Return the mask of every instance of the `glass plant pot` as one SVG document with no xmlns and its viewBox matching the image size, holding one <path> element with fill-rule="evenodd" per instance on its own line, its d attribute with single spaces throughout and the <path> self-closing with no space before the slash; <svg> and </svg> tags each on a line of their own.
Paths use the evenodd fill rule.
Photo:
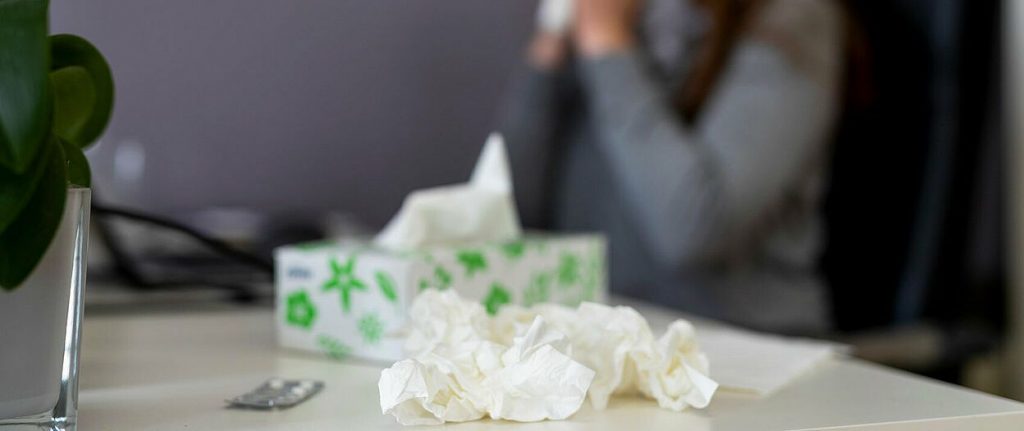
<svg viewBox="0 0 1024 431">
<path fill-rule="evenodd" d="M 11 292 L 0 291 L 0 430 L 74 430 L 77 415 L 78 369 L 82 306 L 82 289 L 85 283 L 91 190 L 84 188 L 69 188 L 61 225 L 40 263 L 23 285 Z"/>
</svg>

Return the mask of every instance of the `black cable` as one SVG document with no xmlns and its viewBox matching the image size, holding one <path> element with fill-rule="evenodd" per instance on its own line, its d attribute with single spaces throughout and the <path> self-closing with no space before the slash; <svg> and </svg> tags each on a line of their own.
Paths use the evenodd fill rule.
<svg viewBox="0 0 1024 431">
<path fill-rule="evenodd" d="M 111 257 L 116 273 L 127 281 L 132 287 L 144 288 L 149 286 L 148 280 L 144 277 L 134 261 L 129 254 L 124 248 L 120 239 L 115 231 L 106 218 L 100 217 L 95 217 L 95 226 L 100 238 L 104 244 Z"/>
<path fill-rule="evenodd" d="M 93 202 L 92 211 L 98 215 L 118 217 L 158 226 L 179 232 L 190 237 L 214 251 L 220 254 L 251 266 L 266 274 L 273 275 L 273 263 L 257 255 L 238 249 L 223 241 L 211 237 L 195 229 L 172 220 L 131 210 L 111 207 Z M 119 250 L 112 250 L 115 257 L 127 257 Z M 107 234 L 101 233 L 109 241 L 109 231 Z"/>
<path fill-rule="evenodd" d="M 116 217 L 140 223 L 153 225 L 185 234 L 224 256 L 257 268 L 262 272 L 272 275 L 272 264 L 258 256 L 239 250 L 224 242 L 210 237 L 192 228 L 170 220 L 134 211 L 97 204 L 94 198 L 92 208 L 96 214 L 95 223 L 97 232 L 110 254 L 116 272 L 132 286 L 141 290 L 167 290 L 190 289 L 196 286 L 204 286 L 222 289 L 228 292 L 232 301 L 240 303 L 253 303 L 265 295 L 246 285 L 190 276 L 154 279 L 146 275 L 125 248 L 121 239 L 111 224 L 110 219 Z"/>
</svg>

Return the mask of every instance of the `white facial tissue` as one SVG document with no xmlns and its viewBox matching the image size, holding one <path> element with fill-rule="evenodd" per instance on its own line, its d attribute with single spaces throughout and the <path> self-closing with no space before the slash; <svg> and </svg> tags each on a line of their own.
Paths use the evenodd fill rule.
<svg viewBox="0 0 1024 431">
<path fill-rule="evenodd" d="M 415 357 L 401 361 L 382 372 L 379 385 L 381 407 L 384 414 L 393 414 L 402 425 L 422 425 L 475 420 L 487 416 L 492 418 L 526 422 L 548 419 L 565 419 L 577 411 L 582 404 L 594 375 L 593 371 L 573 360 L 563 351 L 569 347 L 565 336 L 547 326 L 540 315 L 507 346 L 489 340 L 488 318 L 479 304 L 462 300 L 452 291 L 441 292 L 432 290 L 421 295 L 413 305 L 412 318 L 416 335 L 410 338 L 410 345 L 422 350 Z"/>
<path fill-rule="evenodd" d="M 469 182 L 415 191 L 407 197 L 398 213 L 375 239 L 376 245 L 393 250 L 408 250 L 429 246 L 508 241 L 520 237 L 521 231 L 512 194 L 512 181 L 503 138 L 498 134 L 491 134 L 486 143 Z"/>
<path fill-rule="evenodd" d="M 621 306 L 617 307 L 585 302 L 575 310 L 553 304 L 544 304 L 531 308 L 507 307 L 496 318 L 494 331 L 498 338 L 507 337 L 510 329 L 536 316 L 542 316 L 556 330 L 566 334 L 571 344 L 571 357 L 597 372 L 589 391 L 589 396 L 592 406 L 597 409 L 605 408 L 611 395 L 638 393 L 656 400 L 664 408 L 680 412 L 688 406 L 699 408 L 707 407 L 718 386 L 709 376 L 709 365 L 707 357 L 698 347 L 693 326 L 685 320 L 675 320 L 660 338 L 655 338 L 645 319 L 633 308 Z"/>
<path fill-rule="evenodd" d="M 383 371 L 379 384 L 382 412 L 393 415 L 404 425 L 468 421 L 485 417 L 522 421 L 567 418 L 577 411 L 587 395 L 596 409 L 605 409 L 610 395 L 638 393 L 657 400 L 661 407 L 678 411 L 690 406 L 701 408 L 707 406 L 718 385 L 708 377 L 708 360 L 697 346 L 693 326 L 684 320 L 675 321 L 661 338 L 655 339 L 645 319 L 630 307 L 612 307 L 586 302 L 576 309 L 549 304 L 526 308 L 508 306 L 494 318 L 489 318 L 478 303 L 461 300 L 455 292 L 430 290 L 417 297 L 411 309 L 411 330 L 405 347 L 413 356 Z"/>
<path fill-rule="evenodd" d="M 563 33 L 567 32 L 572 22 L 574 5 L 574 0 L 542 0 L 537 11 L 537 25 L 541 30 L 557 33 Z"/>
</svg>

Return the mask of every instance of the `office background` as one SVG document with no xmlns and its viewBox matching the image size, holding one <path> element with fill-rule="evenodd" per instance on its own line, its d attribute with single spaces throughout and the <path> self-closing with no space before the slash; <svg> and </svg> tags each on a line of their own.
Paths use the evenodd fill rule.
<svg viewBox="0 0 1024 431">
<path fill-rule="evenodd" d="M 52 31 L 81 34 L 102 48 L 116 74 L 118 92 L 113 121 L 91 155 L 102 194 L 154 211 L 181 213 L 213 206 L 254 208 L 263 211 L 313 214 L 342 207 L 373 225 L 380 225 L 396 210 L 405 194 L 415 188 L 464 180 L 493 124 L 510 72 L 517 65 L 534 16 L 532 2 L 455 0 L 416 2 L 392 0 L 359 1 L 191 0 L 157 1 L 97 0 L 53 0 Z"/>
<path fill-rule="evenodd" d="M 82 34 L 102 49 L 116 74 L 118 93 L 113 120 L 101 141 L 90 152 L 98 199 L 165 215 L 216 233 L 238 219 L 215 223 L 201 216 L 215 208 L 316 223 L 328 213 L 342 212 L 371 229 L 381 226 L 413 189 L 463 180 L 492 126 L 531 29 L 535 5 L 533 1 L 265 0 L 52 0 L 52 31 Z M 1007 258 L 1003 145 L 1000 76 L 1000 3 L 963 0 L 903 0 L 884 2 L 850 1 L 863 20 L 872 52 L 878 93 L 874 108 L 846 121 L 836 152 L 835 175 L 827 207 L 832 241 L 823 266 L 833 286 L 842 330 L 861 331 L 925 322 L 945 350 L 914 371 L 960 382 L 979 357 L 990 368 L 1000 368 L 990 353 L 1002 351 L 1006 343 Z M 1014 391 L 1004 384 L 988 382 L 985 390 Z"/>
</svg>

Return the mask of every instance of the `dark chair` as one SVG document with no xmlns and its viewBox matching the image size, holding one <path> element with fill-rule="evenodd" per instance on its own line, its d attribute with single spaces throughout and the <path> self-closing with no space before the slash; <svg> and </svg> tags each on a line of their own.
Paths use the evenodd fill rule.
<svg viewBox="0 0 1024 431">
<path fill-rule="evenodd" d="M 997 89 L 999 25 L 999 2 L 972 2 L 965 0 L 901 0 L 888 2 L 856 1 L 849 4 L 865 33 L 873 80 L 873 97 L 868 105 L 848 110 L 841 123 L 833 155 L 832 176 L 825 204 L 827 243 L 821 266 L 831 290 L 836 328 L 867 357 L 955 381 L 965 360 L 994 346 L 1001 320 L 1002 255 L 999 240 L 1000 194 L 985 188 L 999 183 L 998 163 L 1001 146 L 997 131 L 998 110 Z M 926 341 L 915 357 L 907 338 Z"/>
</svg>

